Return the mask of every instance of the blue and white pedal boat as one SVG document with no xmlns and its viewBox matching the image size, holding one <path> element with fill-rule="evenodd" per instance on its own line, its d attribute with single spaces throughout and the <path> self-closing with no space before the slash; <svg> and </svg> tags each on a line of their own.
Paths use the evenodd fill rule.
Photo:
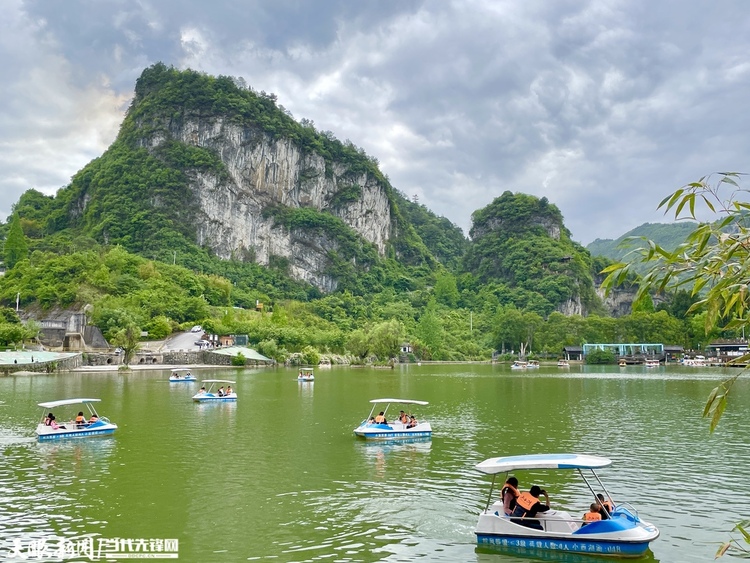
<svg viewBox="0 0 750 563">
<path fill-rule="evenodd" d="M 193 382 L 198 381 L 196 377 L 192 375 L 190 369 L 172 369 L 169 379 L 170 382 Z"/>
<path fill-rule="evenodd" d="M 627 503 L 614 503 L 595 470 L 609 466 L 612 462 L 607 458 L 589 455 L 567 454 L 540 454 L 490 458 L 476 465 L 477 470 L 493 476 L 493 489 L 497 473 L 505 474 L 504 484 L 510 471 L 547 469 L 552 470 L 577 471 L 590 491 L 592 502 L 597 502 L 597 493 L 592 486 L 597 485 L 615 507 L 608 519 L 584 524 L 582 517 L 574 516 L 565 511 L 551 509 L 533 518 L 543 526 L 541 530 L 514 523 L 520 519 L 504 516 L 502 499 L 490 504 L 492 497 L 492 487 L 485 509 L 481 512 L 475 532 L 479 546 L 510 550 L 527 549 L 537 551 L 544 550 L 626 557 L 639 557 L 647 551 L 650 543 L 658 538 L 659 530 L 651 523 L 641 520 L 635 509 Z M 583 514 L 588 508 L 588 503 L 577 511 Z"/>
<path fill-rule="evenodd" d="M 393 413 L 394 421 L 387 422 L 388 414 L 391 404 L 404 405 L 406 414 L 410 414 L 410 410 L 413 405 L 424 406 L 430 404 L 424 401 L 404 399 L 385 398 L 370 400 L 373 406 L 368 417 L 360 423 L 358 427 L 354 429 L 354 434 L 368 440 L 395 440 L 426 439 L 431 437 L 432 431 L 430 423 L 417 421 L 416 427 L 405 424 L 398 420 L 398 414 Z M 374 422 L 376 418 L 375 412 L 382 412 L 386 422 L 383 423 Z"/>
<path fill-rule="evenodd" d="M 307 382 L 314 382 L 314 368 L 300 368 L 298 375 L 298 381 Z"/>
<path fill-rule="evenodd" d="M 207 379 L 202 382 L 204 385 L 198 393 L 192 397 L 193 401 L 201 403 L 220 402 L 237 402 L 237 394 L 233 390 L 231 394 L 220 395 L 218 391 L 213 391 L 216 384 L 224 383 L 232 385 L 236 383 L 236 381 L 215 379 Z M 209 384 L 208 388 L 205 388 L 205 384 Z"/>
<path fill-rule="evenodd" d="M 38 406 L 42 407 L 42 418 L 37 426 L 36 433 L 39 441 L 50 441 L 77 438 L 99 437 L 113 434 L 118 426 L 105 417 L 98 416 L 92 404 L 102 401 L 97 398 L 73 398 L 49 402 L 39 403 Z M 86 421 L 82 423 L 75 423 L 75 414 L 70 421 L 58 421 L 56 417 L 51 421 L 48 416 L 60 408 L 71 405 L 83 405 L 77 412 L 87 412 Z"/>
</svg>

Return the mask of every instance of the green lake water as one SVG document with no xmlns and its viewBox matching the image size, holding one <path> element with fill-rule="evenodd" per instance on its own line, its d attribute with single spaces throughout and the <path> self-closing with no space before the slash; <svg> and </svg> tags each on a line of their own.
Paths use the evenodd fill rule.
<svg viewBox="0 0 750 563">
<path fill-rule="evenodd" d="M 295 370 L 281 368 L 200 370 L 198 378 L 236 379 L 237 403 L 197 404 L 190 400 L 201 383 L 168 383 L 168 370 L 0 377 L 0 561 L 24 560 L 55 561 L 53 556 L 18 558 L 19 548 L 61 539 L 177 539 L 180 562 L 286 561 L 521 562 L 545 559 L 544 554 L 509 554 L 477 550 L 473 532 L 479 512 L 486 502 L 491 479 L 474 470 L 475 463 L 498 455 L 569 452 L 599 454 L 615 462 L 599 473 L 615 500 L 627 501 L 662 531 L 644 561 L 676 562 L 709 561 L 736 522 L 750 517 L 750 446 L 747 439 L 750 414 L 750 379 L 740 379 L 718 430 L 712 435 L 700 414 L 710 389 L 732 372 L 711 368 L 549 367 L 521 372 L 490 365 L 410 365 L 391 370 L 316 368 L 314 383 L 297 383 Z M 41 410 L 36 403 L 74 397 L 101 397 L 99 411 L 120 426 L 113 437 L 39 444 L 32 434 Z M 389 396 L 430 401 L 414 412 L 433 425 L 433 440 L 406 444 L 371 444 L 354 437 L 352 430 L 370 411 L 369 399 Z M 539 483 L 549 490 L 552 506 L 583 514 L 591 501 L 573 473 L 518 473 L 523 488 Z M 549 560 L 597 562 L 594 556 L 566 556 Z M 63 408 L 55 411 L 58 421 L 76 414 Z"/>
</svg>

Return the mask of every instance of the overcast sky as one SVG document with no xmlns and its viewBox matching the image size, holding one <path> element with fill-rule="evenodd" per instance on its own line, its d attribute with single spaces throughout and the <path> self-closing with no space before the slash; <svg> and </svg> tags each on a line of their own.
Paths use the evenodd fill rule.
<svg viewBox="0 0 750 563">
<path fill-rule="evenodd" d="M 575 240 L 585 245 L 597 238 L 615 238 L 641 223 L 670 220 L 655 209 L 661 199 L 682 185 L 716 171 L 750 171 L 750 110 L 750 5 L 747 1 L 557 0 L 477 0 L 473 1 L 353 0 L 136 0 L 0 0 L 0 54 L 3 72 L 0 88 L 0 217 L 5 218 L 22 193 L 31 187 L 52 195 L 114 140 L 141 71 L 153 62 L 244 78 L 255 90 L 276 93 L 279 102 L 299 120 L 305 118 L 376 157 L 395 188 L 468 231 L 473 213 L 507 190 L 544 196 L 560 208 Z"/>
</svg>

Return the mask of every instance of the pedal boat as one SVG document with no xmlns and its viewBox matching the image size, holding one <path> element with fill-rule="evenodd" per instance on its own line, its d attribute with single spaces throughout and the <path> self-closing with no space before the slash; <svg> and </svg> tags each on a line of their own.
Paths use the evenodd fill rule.
<svg viewBox="0 0 750 563">
<path fill-rule="evenodd" d="M 193 382 L 198 381 L 196 377 L 192 375 L 190 369 L 172 369 L 169 379 L 170 382 Z"/>
<path fill-rule="evenodd" d="M 305 382 L 310 382 L 314 381 L 314 372 L 313 368 L 300 368 L 297 380 Z"/>
<path fill-rule="evenodd" d="M 626 557 L 639 557 L 648 550 L 650 542 L 658 538 L 659 530 L 652 524 L 642 520 L 634 508 L 626 503 L 616 503 L 609 519 L 583 524 L 583 519 L 565 511 L 551 509 L 534 518 L 544 528 L 540 530 L 516 523 L 508 516 L 504 515 L 502 499 L 491 504 L 492 492 L 491 488 L 486 507 L 480 514 L 475 532 L 479 546 L 501 549 L 506 548 L 511 550 L 526 549 L 537 551 L 544 550 Z M 604 492 L 605 497 L 612 501 L 595 470 L 611 465 L 611 460 L 597 456 L 570 454 L 542 454 L 490 458 L 476 465 L 476 469 L 493 477 L 493 489 L 497 473 L 505 473 L 504 483 L 510 471 L 544 469 L 577 471 L 592 495 L 593 502 L 598 501 L 590 479 Z M 584 470 L 591 474 L 587 480 Z M 582 505 L 580 512 L 584 512 Z"/>
<path fill-rule="evenodd" d="M 200 391 L 192 397 L 193 401 L 201 403 L 218 402 L 237 402 L 237 395 L 234 391 L 228 395 L 220 395 L 212 390 L 217 383 L 235 384 L 235 381 L 214 379 L 207 379 L 202 381 L 203 384 L 210 384 L 205 392 Z"/>
<path fill-rule="evenodd" d="M 432 430 L 429 422 L 420 422 L 415 426 L 411 427 L 397 420 L 385 423 L 373 423 L 375 412 L 383 412 L 387 421 L 388 411 L 391 404 L 403 405 L 407 407 L 411 405 L 417 405 L 424 406 L 430 404 L 425 401 L 402 399 L 384 398 L 370 400 L 373 406 L 368 417 L 362 421 L 358 427 L 354 429 L 354 435 L 370 440 L 393 440 L 426 439 L 431 438 Z M 383 409 L 378 409 L 378 405 L 385 405 Z"/>
<path fill-rule="evenodd" d="M 113 434 L 118 427 L 107 418 L 98 415 L 92 405 L 102 400 L 95 398 L 74 398 L 49 402 L 39 403 L 38 406 L 42 407 L 42 417 L 35 431 L 39 441 L 47 441 L 104 436 Z M 48 413 L 55 409 L 70 405 L 83 405 L 87 408 L 78 410 L 88 411 L 87 421 L 81 424 L 75 423 L 74 416 L 72 421 L 59 422 L 55 421 L 56 425 L 46 425 L 45 421 Z M 97 418 L 94 422 L 88 422 L 95 414 Z"/>
</svg>

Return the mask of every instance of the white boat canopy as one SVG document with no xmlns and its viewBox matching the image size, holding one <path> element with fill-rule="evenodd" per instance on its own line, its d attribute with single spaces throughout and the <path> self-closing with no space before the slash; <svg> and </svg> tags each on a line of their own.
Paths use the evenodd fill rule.
<svg viewBox="0 0 750 563">
<path fill-rule="evenodd" d="M 55 408 L 61 406 L 76 404 L 83 404 L 96 402 L 100 402 L 102 399 L 94 398 L 75 398 L 71 399 L 68 399 L 56 401 L 40 403 L 37 405 L 44 408 Z"/>
<path fill-rule="evenodd" d="M 185 372 L 189 372 L 192 370 L 185 368 L 176 368 L 171 370 L 172 373 Z"/>
<path fill-rule="evenodd" d="M 229 380 L 213 379 L 206 379 L 201 381 L 204 383 L 229 383 L 233 384 L 237 382 Z"/>
<path fill-rule="evenodd" d="M 533 454 L 529 455 L 510 456 L 491 458 L 478 464 L 474 467 L 483 473 L 492 475 L 498 473 L 524 469 L 594 469 L 606 467 L 613 463 L 610 459 L 597 456 L 573 454 Z"/>
<path fill-rule="evenodd" d="M 426 401 L 412 400 L 407 399 L 385 398 L 380 399 L 374 399 L 369 402 L 372 403 L 391 403 L 408 404 L 426 405 L 430 404 Z"/>
<path fill-rule="evenodd" d="M 314 368 L 301 367 L 299 371 L 312 372 L 314 371 Z"/>
</svg>

